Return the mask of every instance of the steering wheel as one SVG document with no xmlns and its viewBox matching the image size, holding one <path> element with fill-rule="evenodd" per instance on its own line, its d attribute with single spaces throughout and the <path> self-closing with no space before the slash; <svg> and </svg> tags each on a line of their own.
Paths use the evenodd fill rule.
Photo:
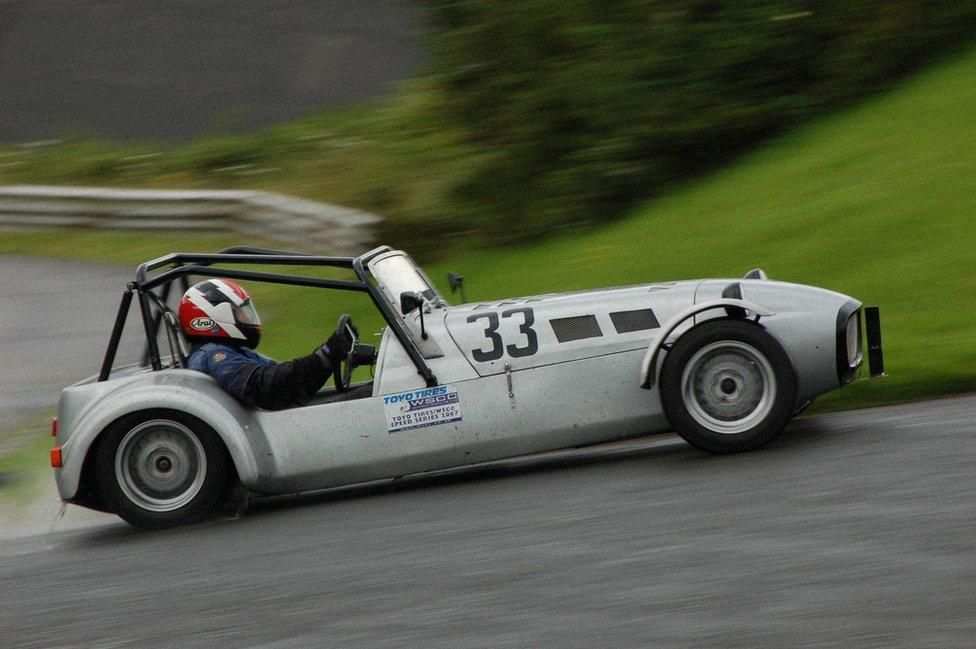
<svg viewBox="0 0 976 649">
<path fill-rule="evenodd" d="M 333 367 L 334 383 L 336 392 L 344 392 L 348 390 L 351 383 L 352 374 L 355 366 L 354 359 L 358 338 L 349 314 L 341 314 L 335 332 L 335 336 L 341 336 L 344 331 L 350 340 L 349 352 L 343 358 L 333 354 L 330 360 Z"/>
</svg>

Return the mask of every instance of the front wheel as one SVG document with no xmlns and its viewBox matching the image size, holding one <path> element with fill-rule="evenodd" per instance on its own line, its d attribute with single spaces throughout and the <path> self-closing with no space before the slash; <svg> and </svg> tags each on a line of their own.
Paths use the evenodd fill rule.
<svg viewBox="0 0 976 649">
<path fill-rule="evenodd" d="M 114 423 L 105 433 L 96 451 L 96 478 L 101 494 L 119 516 L 134 526 L 146 529 L 160 529 L 198 520 L 210 512 L 217 504 L 224 492 L 228 477 L 228 463 L 226 450 L 214 431 L 197 419 L 179 411 L 153 410 L 129 415 Z"/>
<path fill-rule="evenodd" d="M 796 380 L 790 359 L 779 343 L 758 325 L 749 322 L 722 319 L 708 321 L 692 329 L 680 338 L 668 354 L 662 368 L 660 386 L 663 407 L 672 426 L 686 441 L 700 448 L 717 453 L 728 453 L 752 450 L 761 447 L 782 431 L 795 410 Z"/>
</svg>

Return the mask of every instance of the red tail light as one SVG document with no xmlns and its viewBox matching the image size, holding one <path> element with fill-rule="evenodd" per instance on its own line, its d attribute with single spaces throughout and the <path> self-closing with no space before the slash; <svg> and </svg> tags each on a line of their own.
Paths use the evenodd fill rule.
<svg viewBox="0 0 976 649">
<path fill-rule="evenodd" d="M 51 426 L 52 432 L 52 436 L 55 437 L 58 435 L 58 418 L 56 417 L 52 417 L 52 422 Z"/>
<path fill-rule="evenodd" d="M 59 446 L 54 448 L 50 452 L 50 459 L 52 468 L 61 468 L 62 464 L 61 447 Z"/>
</svg>

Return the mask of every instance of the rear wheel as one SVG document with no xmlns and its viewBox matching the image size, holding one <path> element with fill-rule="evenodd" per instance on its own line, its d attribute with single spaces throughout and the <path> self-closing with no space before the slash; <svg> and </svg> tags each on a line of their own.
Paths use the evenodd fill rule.
<svg viewBox="0 0 976 649">
<path fill-rule="evenodd" d="M 177 411 L 153 410 L 132 414 L 116 422 L 105 432 L 96 452 L 96 478 L 101 494 L 119 516 L 131 524 L 144 529 L 159 529 L 197 520 L 203 517 L 213 509 L 224 494 L 228 479 L 228 463 L 226 450 L 215 432 L 198 419 Z"/>
<path fill-rule="evenodd" d="M 665 359 L 661 374 L 661 398 L 668 419 L 677 432 L 689 443 L 711 452 L 726 453 L 753 450 L 767 443 L 785 427 L 795 410 L 796 386 L 792 365 L 781 345 L 759 326 L 749 322 L 723 319 L 709 321 L 690 330 L 677 341 Z"/>
</svg>

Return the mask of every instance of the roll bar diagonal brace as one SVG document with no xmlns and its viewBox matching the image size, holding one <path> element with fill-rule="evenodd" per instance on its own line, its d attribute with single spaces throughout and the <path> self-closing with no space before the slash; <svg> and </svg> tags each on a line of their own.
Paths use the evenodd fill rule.
<svg viewBox="0 0 976 649">
<path fill-rule="evenodd" d="M 146 337 L 145 364 L 155 371 L 163 369 L 156 337 L 163 322 L 162 313 L 153 313 L 154 301 L 167 298 L 172 282 L 178 281 L 183 292 L 188 287 L 190 275 L 249 280 L 279 284 L 367 293 L 429 387 L 437 386 L 437 381 L 418 348 L 392 306 L 388 304 L 366 270 L 367 263 L 375 257 L 390 250 L 389 246 L 381 246 L 358 257 L 322 257 L 293 252 L 250 247 L 232 247 L 213 254 L 174 253 L 142 264 L 137 268 L 136 280 L 129 283 L 123 294 L 97 381 L 107 381 L 114 363 L 122 333 L 133 297 L 137 298 Z M 352 270 L 357 277 L 353 280 L 327 279 L 272 272 L 214 267 L 219 264 L 278 266 L 332 267 Z M 150 297 L 149 293 L 158 288 L 161 294 Z M 152 276 L 152 271 L 162 271 Z"/>
</svg>

